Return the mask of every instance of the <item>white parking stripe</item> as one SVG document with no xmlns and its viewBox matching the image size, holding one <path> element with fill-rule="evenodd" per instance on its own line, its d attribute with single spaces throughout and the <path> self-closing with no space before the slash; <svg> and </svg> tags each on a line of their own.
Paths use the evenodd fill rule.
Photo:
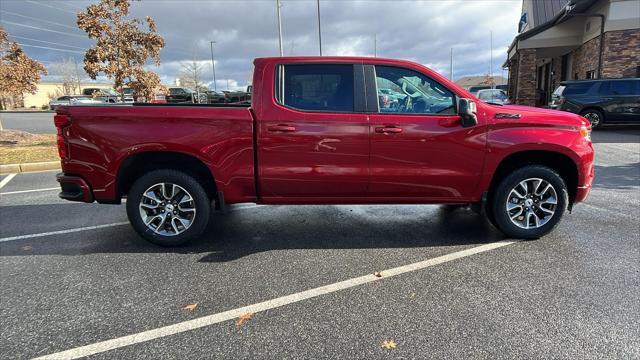
<svg viewBox="0 0 640 360">
<path fill-rule="evenodd" d="M 0 243 L 5 242 L 18 240 L 30 238 L 40 237 L 78 232 L 99 229 L 129 224 L 129 222 L 120 222 L 116 223 L 107 224 L 92 226 L 70 229 L 50 232 L 31 234 L 10 237 L 0 238 Z"/>
<path fill-rule="evenodd" d="M 60 187 L 54 187 L 52 188 L 46 188 L 29 190 L 25 190 L 8 192 L 4 192 L 0 193 L 0 195 L 5 195 L 18 194 L 25 193 L 38 192 L 47 191 L 60 190 Z"/>
<path fill-rule="evenodd" d="M 0 181 L 0 189 L 9 183 L 17 174 L 15 173 L 10 173 L 12 174 L 8 174 L 5 178 Z"/>
<path fill-rule="evenodd" d="M 514 241 L 502 241 L 479 246 L 438 257 L 382 271 L 382 277 L 377 277 L 373 274 L 366 275 L 292 294 L 262 302 L 174 324 L 88 345 L 79 347 L 64 351 L 43 356 L 36 359 L 73 359 L 83 357 L 180 333 L 208 326 L 237 318 L 241 315 L 247 313 L 257 313 L 320 296 L 395 276 L 419 270 L 469 256 L 492 250 L 515 243 Z"/>
</svg>

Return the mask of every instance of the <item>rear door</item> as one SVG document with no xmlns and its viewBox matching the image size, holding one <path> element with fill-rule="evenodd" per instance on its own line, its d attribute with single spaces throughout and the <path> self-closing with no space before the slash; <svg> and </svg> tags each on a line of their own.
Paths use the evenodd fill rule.
<svg viewBox="0 0 640 360">
<path fill-rule="evenodd" d="M 264 111 L 259 114 L 258 144 L 259 186 L 263 201 L 267 203 L 294 203 L 349 202 L 348 198 L 358 198 L 366 195 L 369 173 L 369 150 L 368 119 L 364 109 L 362 64 L 344 63 L 285 63 L 276 65 L 274 76 L 276 85 L 271 99 L 263 100 Z M 263 89 L 264 94 L 273 92 Z"/>
<path fill-rule="evenodd" d="M 478 184 L 484 161 L 486 138 L 486 125 L 481 115 L 478 126 L 463 128 L 456 110 L 456 95 L 447 88 L 417 70 L 393 66 L 365 65 L 365 80 L 367 84 L 374 84 L 377 90 L 373 90 L 367 85 L 368 92 L 387 89 L 402 94 L 397 105 L 391 106 L 381 102 L 370 116 L 371 154 L 371 173 L 370 196 L 393 198 L 401 202 L 463 202 L 469 200 Z"/>
<path fill-rule="evenodd" d="M 612 80 L 602 84 L 600 91 L 605 101 L 603 107 L 606 113 L 605 118 L 607 122 L 614 122 L 623 123 L 640 121 L 640 80 L 629 79 L 627 80 Z"/>
</svg>

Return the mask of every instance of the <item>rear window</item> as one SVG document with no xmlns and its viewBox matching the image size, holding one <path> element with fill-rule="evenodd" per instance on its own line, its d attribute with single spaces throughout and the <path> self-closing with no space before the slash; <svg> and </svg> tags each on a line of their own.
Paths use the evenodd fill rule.
<svg viewBox="0 0 640 360">
<path fill-rule="evenodd" d="M 580 83 L 568 84 L 566 85 L 566 89 L 563 95 L 567 96 L 568 95 L 579 95 L 586 94 L 591 88 L 595 83 L 591 82 L 587 82 L 589 83 Z"/>
<path fill-rule="evenodd" d="M 558 97 L 562 95 L 566 87 L 562 85 L 560 87 L 559 85 L 553 93 L 553 95 L 558 96 Z"/>
<path fill-rule="evenodd" d="M 354 111 L 354 88 L 353 65 L 347 64 L 319 64 L 297 65 L 284 65 L 280 67 L 284 74 L 279 77 L 277 94 L 279 94 L 278 101 L 282 104 L 297 109 L 315 111 L 346 112 Z"/>
</svg>

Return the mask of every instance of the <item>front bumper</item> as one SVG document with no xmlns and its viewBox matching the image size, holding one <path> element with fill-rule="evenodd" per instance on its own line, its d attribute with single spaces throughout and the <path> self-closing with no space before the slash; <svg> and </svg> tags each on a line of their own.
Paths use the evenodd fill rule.
<svg viewBox="0 0 640 360">
<path fill-rule="evenodd" d="M 62 190 L 59 194 L 59 197 L 66 200 L 73 201 L 85 202 L 90 203 L 94 201 L 94 198 L 91 190 L 89 186 L 82 178 L 75 176 L 70 176 L 63 173 L 58 173 L 56 176 L 57 181 L 59 182 Z"/>
</svg>

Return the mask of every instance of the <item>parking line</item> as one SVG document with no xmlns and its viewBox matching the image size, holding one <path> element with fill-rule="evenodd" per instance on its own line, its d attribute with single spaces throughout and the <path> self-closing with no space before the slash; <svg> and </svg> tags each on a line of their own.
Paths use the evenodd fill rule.
<svg viewBox="0 0 640 360">
<path fill-rule="evenodd" d="M 38 192 L 47 191 L 60 190 L 60 187 L 54 187 L 52 188 L 35 189 L 31 190 L 23 190 L 19 191 L 5 192 L 0 193 L 0 195 L 5 195 L 18 194 L 25 193 Z"/>
<path fill-rule="evenodd" d="M 5 178 L 0 181 L 0 189 L 9 183 L 17 174 L 15 173 L 10 173 L 12 174 L 8 174 Z"/>
<path fill-rule="evenodd" d="M 50 232 L 31 234 L 10 237 L 0 238 L 0 243 L 5 242 L 18 240 L 39 237 L 71 233 L 105 228 L 119 226 L 129 224 L 129 222 L 120 222 L 116 223 L 107 224 L 92 226 L 70 229 Z"/>
<path fill-rule="evenodd" d="M 423 269 L 458 259 L 514 244 L 516 241 L 502 241 L 483 245 L 414 263 L 381 271 L 382 277 L 377 277 L 373 274 L 366 275 L 288 295 L 258 303 L 174 324 L 83 346 L 43 356 L 35 359 L 73 359 L 92 355 L 152 340 L 189 331 L 234 319 L 245 313 L 257 313 L 343 290 L 395 276 Z"/>
</svg>

